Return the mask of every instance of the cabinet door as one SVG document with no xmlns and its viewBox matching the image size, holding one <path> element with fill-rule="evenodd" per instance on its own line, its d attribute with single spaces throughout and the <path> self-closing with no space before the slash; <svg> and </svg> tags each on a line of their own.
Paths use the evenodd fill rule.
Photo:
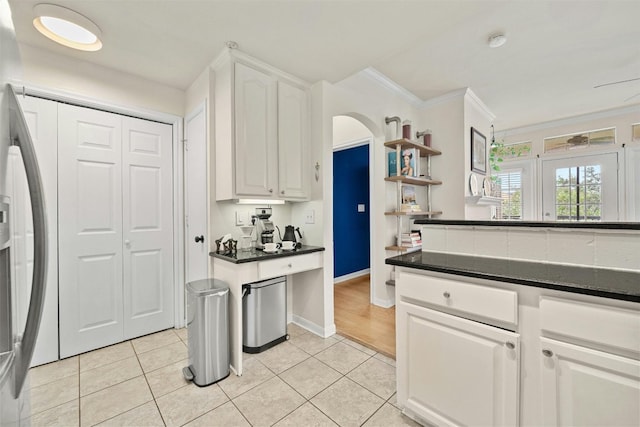
<svg viewBox="0 0 640 427">
<path fill-rule="evenodd" d="M 122 149 L 121 116 L 109 113 L 59 103 L 58 112 L 58 146 L 59 242 L 59 293 L 60 357 L 66 357 L 121 341 L 123 336 L 122 243 Z"/>
<path fill-rule="evenodd" d="M 308 113 L 308 96 L 305 90 L 280 81 L 278 85 L 278 142 L 279 164 L 279 197 L 284 199 L 303 200 L 309 197 L 308 186 L 308 179 L 311 169 L 308 163 L 308 144 L 309 136 Z"/>
<path fill-rule="evenodd" d="M 552 426 L 640 426 L 640 361 L 545 338 L 541 338 L 542 360 L 542 395 L 544 424 Z"/>
<path fill-rule="evenodd" d="M 235 193 L 239 196 L 277 197 L 277 124 L 277 102 L 275 84 L 274 80 L 268 75 L 245 65 L 240 63 L 235 63 L 235 151 L 234 155 L 235 169 Z"/>
<path fill-rule="evenodd" d="M 400 405 L 435 425 L 444 426 L 472 425 L 511 426 L 518 425 L 519 385 L 519 335 L 505 330 L 442 313 L 404 302 L 399 302 L 397 309 L 397 349 L 398 401 Z"/>
<path fill-rule="evenodd" d="M 129 339 L 173 326 L 174 290 L 172 222 L 172 127 L 168 125 L 124 116 L 123 121 L 123 241 L 124 338 Z"/>
</svg>

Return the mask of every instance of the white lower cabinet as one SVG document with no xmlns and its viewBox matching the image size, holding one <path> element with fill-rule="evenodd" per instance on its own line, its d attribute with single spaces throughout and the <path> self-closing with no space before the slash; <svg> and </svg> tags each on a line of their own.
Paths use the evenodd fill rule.
<svg viewBox="0 0 640 427">
<path fill-rule="evenodd" d="M 542 407 L 544 426 L 640 426 L 640 314 L 639 310 L 565 299 L 544 297 L 540 298 L 540 324 L 541 332 L 539 356 L 542 382 Z"/>
<path fill-rule="evenodd" d="M 518 424 L 519 374 L 519 334 L 437 311 L 406 301 L 400 301 L 397 306 L 397 349 L 398 401 L 408 414 L 420 420 L 439 426 L 481 425 L 492 426 L 513 426 Z"/>
<path fill-rule="evenodd" d="M 542 390 L 544 425 L 551 426 L 640 426 L 640 361 L 604 352 L 541 337 L 542 359 Z"/>
<path fill-rule="evenodd" d="M 396 282 L 397 400 L 404 413 L 422 422 L 439 426 L 572 426 L 640 426 L 640 311 L 636 303 L 479 279 L 400 268 Z M 518 314 L 515 319 L 507 315 L 515 309 Z M 503 305 L 499 311 L 487 308 Z"/>
</svg>

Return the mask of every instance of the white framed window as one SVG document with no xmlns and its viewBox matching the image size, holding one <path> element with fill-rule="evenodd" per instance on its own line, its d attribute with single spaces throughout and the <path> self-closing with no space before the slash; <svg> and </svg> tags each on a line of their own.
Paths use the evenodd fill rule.
<svg viewBox="0 0 640 427">
<path fill-rule="evenodd" d="M 542 204 L 544 220 L 577 222 L 582 221 L 618 221 L 618 153 L 601 153 L 594 155 L 542 160 Z"/>
<path fill-rule="evenodd" d="M 512 169 L 499 172 L 495 174 L 499 195 L 502 200 L 501 204 L 498 208 L 496 216 L 498 220 L 523 220 L 524 202 L 522 180 L 522 169 Z"/>
</svg>

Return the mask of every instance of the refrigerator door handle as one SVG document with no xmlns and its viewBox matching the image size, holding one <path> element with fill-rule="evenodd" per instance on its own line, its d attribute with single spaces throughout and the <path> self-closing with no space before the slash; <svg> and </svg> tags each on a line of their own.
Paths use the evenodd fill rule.
<svg viewBox="0 0 640 427">
<path fill-rule="evenodd" d="M 7 85 L 10 115 L 10 131 L 12 143 L 20 147 L 29 189 L 33 219 L 34 243 L 34 262 L 30 303 L 25 328 L 20 346 L 16 349 L 15 380 L 14 394 L 16 399 L 20 394 L 29 370 L 36 342 L 44 304 L 47 267 L 47 231 L 46 212 L 42 182 L 34 146 L 27 125 L 24 115 L 11 85 Z"/>
</svg>

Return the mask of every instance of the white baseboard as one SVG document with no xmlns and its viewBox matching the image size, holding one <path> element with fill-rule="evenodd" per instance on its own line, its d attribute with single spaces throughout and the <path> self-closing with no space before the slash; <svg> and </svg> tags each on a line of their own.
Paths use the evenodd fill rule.
<svg viewBox="0 0 640 427">
<path fill-rule="evenodd" d="M 365 269 L 363 270 L 362 270 L 345 275 L 334 278 L 334 284 L 357 278 L 365 275 L 370 274 L 370 269 Z"/>
<path fill-rule="evenodd" d="M 335 324 L 332 323 L 329 328 L 324 328 L 306 319 L 301 317 L 294 314 L 292 317 L 292 323 L 293 323 L 321 337 L 326 338 L 336 333 L 336 329 Z"/>
<path fill-rule="evenodd" d="M 392 300 L 391 300 L 375 298 L 373 302 L 374 305 L 379 306 L 383 308 L 390 308 L 394 306 L 396 301 Z"/>
</svg>

